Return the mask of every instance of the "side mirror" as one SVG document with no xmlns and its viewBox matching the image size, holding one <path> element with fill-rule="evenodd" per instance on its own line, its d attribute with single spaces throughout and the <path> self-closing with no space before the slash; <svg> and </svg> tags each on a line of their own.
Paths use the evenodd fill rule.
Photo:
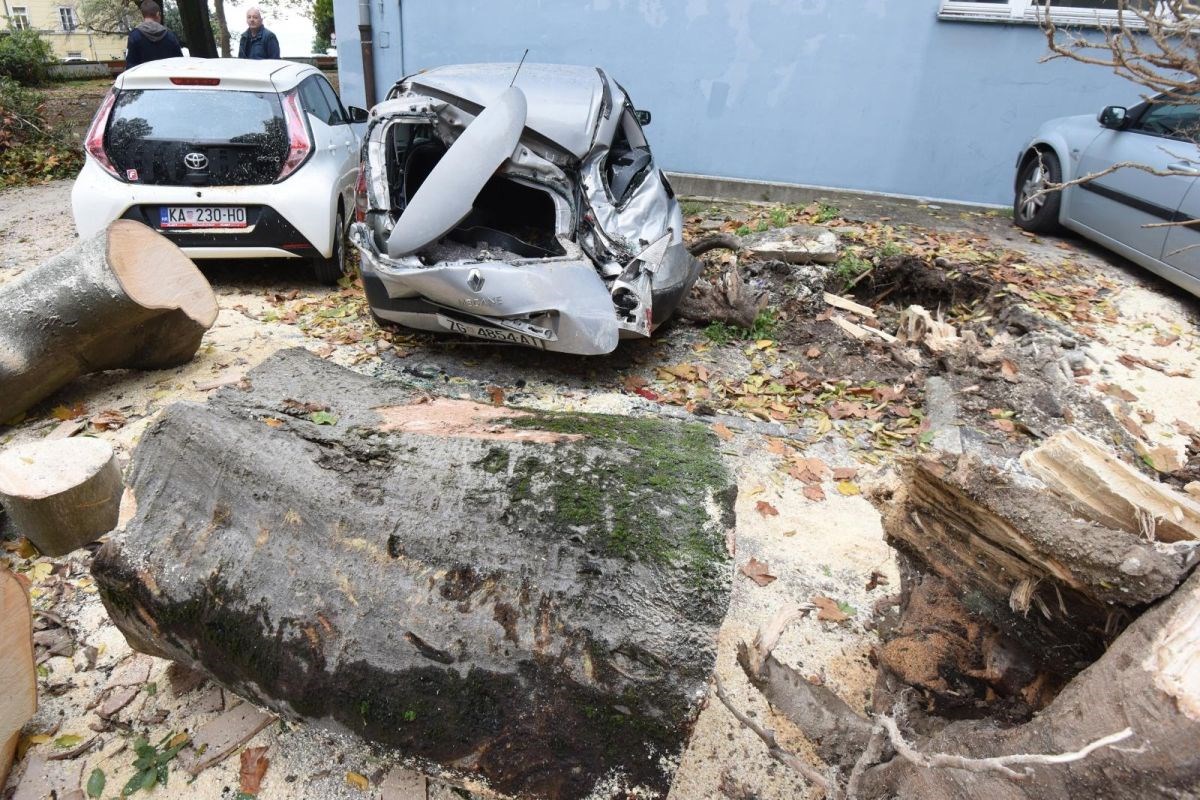
<svg viewBox="0 0 1200 800">
<path fill-rule="evenodd" d="M 641 126 L 648 126 L 651 122 L 652 116 L 650 111 L 646 110 L 634 110 L 633 114 L 635 118 Z"/>
<path fill-rule="evenodd" d="M 1127 110 L 1125 107 L 1113 106 L 1108 106 L 1098 115 L 1098 121 L 1101 126 L 1108 129 L 1119 130 L 1123 128 L 1127 117 Z"/>
<path fill-rule="evenodd" d="M 349 116 L 349 121 L 352 123 L 363 123 L 367 121 L 369 116 L 369 112 L 361 107 L 349 106 L 347 109 Z"/>
</svg>

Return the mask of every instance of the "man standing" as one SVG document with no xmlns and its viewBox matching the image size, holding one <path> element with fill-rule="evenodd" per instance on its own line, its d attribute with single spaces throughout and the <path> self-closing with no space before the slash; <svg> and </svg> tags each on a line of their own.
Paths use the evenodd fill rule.
<svg viewBox="0 0 1200 800">
<path fill-rule="evenodd" d="M 139 7 L 144 20 L 129 33 L 127 42 L 126 69 L 132 68 L 140 64 L 156 60 L 182 56 L 182 51 L 177 37 L 161 24 L 161 10 L 155 0 L 143 0 Z"/>
<path fill-rule="evenodd" d="M 264 27 L 260 8 L 252 7 L 247 10 L 246 17 L 248 29 L 241 35 L 239 45 L 238 58 L 249 59 L 278 59 L 280 55 L 278 40 L 274 34 Z"/>
</svg>

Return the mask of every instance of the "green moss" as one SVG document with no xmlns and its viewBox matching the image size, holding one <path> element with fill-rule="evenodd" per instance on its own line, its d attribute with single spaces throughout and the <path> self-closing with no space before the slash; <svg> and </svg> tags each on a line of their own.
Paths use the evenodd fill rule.
<svg viewBox="0 0 1200 800">
<path fill-rule="evenodd" d="M 487 473 L 494 474 L 502 473 L 507 471 L 509 464 L 509 455 L 507 450 L 499 447 L 492 447 L 485 456 L 475 464 Z"/>
<path fill-rule="evenodd" d="M 714 438 L 705 426 L 603 415 L 542 413 L 511 420 L 516 427 L 585 436 L 594 445 L 582 459 L 577 448 L 573 460 L 522 458 L 509 481 L 509 497 L 532 523 L 581 534 L 588 545 L 611 557 L 662 564 L 681 564 L 698 585 L 710 584 L 727 561 L 723 539 L 710 518 L 706 500 L 730 489 L 731 481 L 717 451 Z"/>
</svg>

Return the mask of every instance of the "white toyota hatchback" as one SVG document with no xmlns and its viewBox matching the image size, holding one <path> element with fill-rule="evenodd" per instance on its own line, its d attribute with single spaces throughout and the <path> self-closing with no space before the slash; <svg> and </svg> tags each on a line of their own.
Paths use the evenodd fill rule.
<svg viewBox="0 0 1200 800">
<path fill-rule="evenodd" d="M 174 58 L 145 63 L 120 75 L 99 108 L 85 139 L 86 160 L 72 190 L 72 208 L 78 235 L 87 238 L 117 218 L 134 219 L 160 231 L 193 258 L 299 258 L 309 261 L 318 280 L 332 284 L 343 274 L 345 232 L 353 214 L 360 141 L 352 125 L 368 118 L 365 109 L 345 109 L 326 78 L 314 67 L 285 61 Z"/>
</svg>

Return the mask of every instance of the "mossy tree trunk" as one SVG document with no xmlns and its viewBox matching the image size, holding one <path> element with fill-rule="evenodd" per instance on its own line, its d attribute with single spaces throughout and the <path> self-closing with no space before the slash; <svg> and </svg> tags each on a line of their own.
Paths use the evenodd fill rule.
<svg viewBox="0 0 1200 800">
<path fill-rule="evenodd" d="M 130 526 L 100 550 L 93 569 L 107 609 L 135 648 L 204 669 L 228 688 L 282 712 L 353 730 L 368 739 L 485 779 L 498 791 L 524 797 L 587 797 L 608 773 L 622 774 L 627 784 L 664 792 L 671 778 L 663 765 L 682 750 L 710 677 L 732 577 L 723 541 L 736 492 L 706 429 L 695 426 L 602 416 L 534 414 L 472 403 L 416 397 L 402 386 L 365 378 L 300 351 L 286 351 L 249 374 L 249 391 L 221 390 L 207 405 L 179 404 L 168 409 L 138 445 L 129 484 L 138 507 Z"/>
</svg>

